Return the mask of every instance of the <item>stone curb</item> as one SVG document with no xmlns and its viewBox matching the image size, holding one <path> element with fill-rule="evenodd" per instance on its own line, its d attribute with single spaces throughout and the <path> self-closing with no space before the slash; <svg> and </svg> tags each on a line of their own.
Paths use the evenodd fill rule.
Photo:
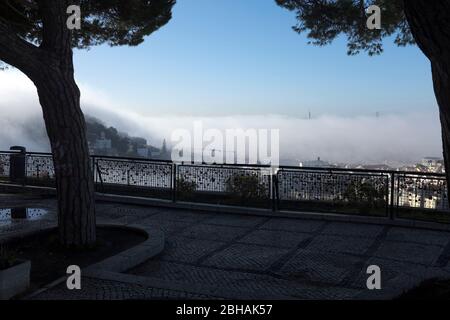
<svg viewBox="0 0 450 320">
<path fill-rule="evenodd" d="M 123 272 L 140 264 L 162 252 L 164 248 L 165 238 L 163 231 L 149 227 L 133 224 L 126 224 L 115 223 L 111 224 L 99 224 L 99 226 L 107 226 L 122 227 L 128 229 L 133 229 L 139 232 L 145 232 L 149 238 L 142 243 L 136 246 L 88 267 L 83 270 L 83 274 L 87 275 L 91 272 L 100 270 L 114 272 Z"/>
<path fill-rule="evenodd" d="M 126 250 L 116 255 L 94 264 L 82 269 L 82 276 L 92 277 L 92 275 L 100 274 L 106 272 L 123 272 L 140 264 L 162 252 L 165 244 L 165 235 L 161 230 L 134 224 L 125 224 L 114 222 L 113 223 L 106 222 L 102 223 L 98 223 L 96 227 L 111 227 L 129 229 L 146 234 L 148 239 L 142 243 L 132 248 Z M 23 298 L 24 300 L 31 299 L 48 290 L 57 286 L 66 281 L 67 277 L 63 276 L 26 296 Z M 41 232 L 46 230 L 40 230 Z"/>
</svg>

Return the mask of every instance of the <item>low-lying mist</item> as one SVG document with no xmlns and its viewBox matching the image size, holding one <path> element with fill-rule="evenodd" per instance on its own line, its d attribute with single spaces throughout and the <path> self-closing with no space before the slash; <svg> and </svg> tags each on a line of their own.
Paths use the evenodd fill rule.
<svg viewBox="0 0 450 320">
<path fill-rule="evenodd" d="M 414 113 L 399 115 L 383 115 L 379 117 L 342 117 L 327 115 L 312 119 L 305 119 L 273 114 L 247 115 L 232 115 L 224 117 L 144 116 L 116 105 L 87 86 L 80 85 L 82 96 L 82 106 L 85 113 L 102 120 L 108 126 L 114 126 L 119 130 L 133 136 L 145 137 L 152 146 L 160 147 L 165 137 L 169 146 L 172 131 L 179 128 L 193 130 L 193 121 L 202 120 L 204 129 L 214 128 L 222 130 L 235 128 L 280 129 L 280 153 L 281 163 L 288 161 L 291 163 L 318 158 L 332 162 L 354 163 L 414 163 L 426 156 L 442 156 L 439 118 L 435 112 Z M 0 72 L 0 150 L 6 150 L 13 145 L 24 145 L 31 151 L 49 151 L 49 146 L 44 127 L 41 110 L 34 85 L 22 74 L 15 70 Z"/>
</svg>

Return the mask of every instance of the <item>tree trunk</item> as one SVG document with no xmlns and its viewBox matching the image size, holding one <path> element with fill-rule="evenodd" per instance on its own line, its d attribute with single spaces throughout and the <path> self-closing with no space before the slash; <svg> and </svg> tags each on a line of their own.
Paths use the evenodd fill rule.
<svg viewBox="0 0 450 320">
<path fill-rule="evenodd" d="M 42 19 L 42 41 L 39 47 L 25 41 L 18 36 L 13 29 L 0 19 L 0 59 L 24 72 L 36 85 L 52 150 L 56 179 L 58 203 L 58 220 L 60 240 L 64 246 L 82 248 L 94 246 L 96 240 L 96 232 L 94 188 L 86 135 L 86 126 L 84 117 L 80 107 L 80 93 L 74 79 L 72 43 L 72 32 L 67 28 L 66 21 L 67 17 L 66 10 L 70 4 L 76 4 L 80 0 L 36 0 Z"/>
<path fill-rule="evenodd" d="M 450 69 L 442 70 L 437 63 L 432 62 L 432 71 L 434 87 L 435 92 L 439 107 L 440 120 L 441 124 L 443 147 L 443 152 L 446 175 L 447 185 L 450 180 Z M 448 186 L 447 191 L 447 198 L 450 204 L 450 189 Z M 449 61 L 450 61 L 450 56 L 448 57 Z"/>
<path fill-rule="evenodd" d="M 94 187 L 86 136 L 86 126 L 84 117 L 80 107 L 80 93 L 73 76 L 73 72 L 49 68 L 37 79 L 33 79 L 37 89 L 44 116 L 47 132 L 50 140 L 56 177 L 58 204 L 58 221 L 60 240 L 65 247 L 90 247 L 94 245 L 96 240 L 96 232 Z"/>
<path fill-rule="evenodd" d="M 419 47 L 431 62 L 431 66 L 435 93 L 439 107 L 440 120 L 442 131 L 443 152 L 447 184 L 450 184 L 450 1 L 446 0 L 404 0 L 405 13 L 413 36 Z M 450 204 L 450 188 L 447 188 L 447 199 Z"/>
</svg>

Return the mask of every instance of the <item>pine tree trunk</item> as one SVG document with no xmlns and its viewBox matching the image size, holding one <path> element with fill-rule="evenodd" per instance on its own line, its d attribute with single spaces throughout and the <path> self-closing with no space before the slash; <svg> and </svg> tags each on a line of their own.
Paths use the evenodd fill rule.
<svg viewBox="0 0 450 320">
<path fill-rule="evenodd" d="M 439 112 L 442 131 L 443 152 L 447 183 L 448 185 L 450 181 L 450 1 L 446 0 L 404 0 L 405 13 L 412 33 L 419 47 L 431 62 L 431 66 L 435 93 L 439 107 Z M 450 204 L 450 188 L 447 188 L 447 199 Z"/>
<path fill-rule="evenodd" d="M 67 16 L 66 11 L 68 6 L 79 1 L 67 0 L 38 0 L 43 25 L 42 42 L 38 48 L 22 40 L 0 20 L 0 53 L 0 58 L 24 72 L 36 85 L 52 150 L 56 178 L 58 205 L 58 221 L 60 240 L 64 246 L 71 247 L 84 248 L 93 246 L 96 241 L 95 202 L 93 175 L 91 170 L 86 133 L 86 126 L 84 117 L 80 107 L 80 92 L 74 79 L 74 73 L 72 43 L 72 33 L 67 27 L 66 22 Z"/>
<path fill-rule="evenodd" d="M 447 182 L 450 182 L 450 113 L 450 70 L 442 70 L 437 63 L 432 63 L 432 72 L 433 76 L 434 88 L 439 107 L 439 110 L 442 133 L 443 148 L 443 152 Z M 448 188 L 447 193 L 448 200 L 450 201 L 450 188 Z M 450 62 L 450 56 L 449 59 Z"/>
<path fill-rule="evenodd" d="M 37 89 L 44 116 L 47 132 L 50 140 L 56 177 L 58 205 L 58 221 L 60 240 L 65 247 L 90 247 L 94 245 L 96 240 L 96 232 L 94 188 L 86 135 L 86 126 L 84 117 L 80 107 L 80 93 L 71 71 L 58 70 L 58 68 L 48 68 L 37 79 L 33 79 Z"/>
</svg>

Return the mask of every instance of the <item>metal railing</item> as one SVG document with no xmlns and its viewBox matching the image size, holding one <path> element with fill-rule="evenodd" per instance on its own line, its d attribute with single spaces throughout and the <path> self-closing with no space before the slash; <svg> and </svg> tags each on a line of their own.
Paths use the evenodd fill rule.
<svg viewBox="0 0 450 320">
<path fill-rule="evenodd" d="M 180 164 L 169 161 L 134 158 L 124 158 L 92 155 L 91 160 L 97 192 L 163 199 L 174 201 L 198 202 L 216 205 L 226 205 L 262 208 L 274 211 L 286 210 L 291 211 L 340 213 L 381 217 L 426 220 L 450 223 L 450 213 L 447 196 L 446 175 L 435 173 L 330 168 L 311 168 L 282 166 L 275 171 L 271 167 L 262 165 L 219 165 L 184 163 Z M 26 153 L 26 185 L 55 186 L 55 175 L 51 153 Z M 18 153 L 8 151 L 0 153 L 0 182 L 9 183 L 10 157 Z"/>
</svg>

